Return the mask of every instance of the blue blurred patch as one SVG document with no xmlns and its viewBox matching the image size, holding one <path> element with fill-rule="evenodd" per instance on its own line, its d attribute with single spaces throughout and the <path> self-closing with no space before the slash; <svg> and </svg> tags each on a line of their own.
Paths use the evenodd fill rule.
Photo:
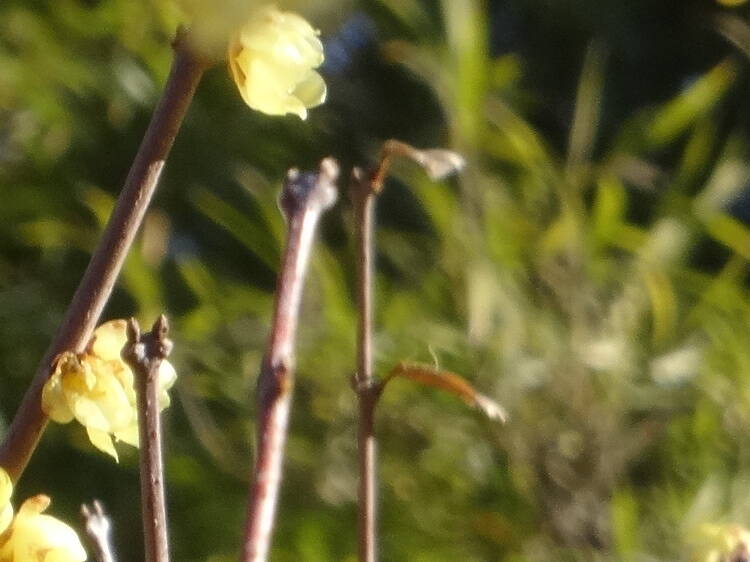
<svg viewBox="0 0 750 562">
<path fill-rule="evenodd" d="M 376 27 L 371 18 L 362 12 L 356 12 L 344 23 L 336 34 L 330 37 L 324 44 L 325 60 L 320 70 L 325 74 L 330 75 L 340 74 L 350 69 L 354 64 L 359 54 L 376 44 Z"/>
</svg>

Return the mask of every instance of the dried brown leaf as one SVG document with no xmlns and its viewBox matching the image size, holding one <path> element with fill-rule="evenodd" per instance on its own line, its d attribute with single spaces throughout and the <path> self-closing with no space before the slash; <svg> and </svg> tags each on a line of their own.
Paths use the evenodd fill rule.
<svg viewBox="0 0 750 562">
<path fill-rule="evenodd" d="M 495 401 L 479 392 L 463 377 L 453 372 L 438 369 L 432 366 L 419 363 L 399 362 L 382 381 L 383 388 L 393 377 L 403 377 L 426 386 L 440 389 L 459 397 L 468 405 L 482 410 L 490 419 L 506 422 L 507 416 L 506 411 Z"/>
</svg>

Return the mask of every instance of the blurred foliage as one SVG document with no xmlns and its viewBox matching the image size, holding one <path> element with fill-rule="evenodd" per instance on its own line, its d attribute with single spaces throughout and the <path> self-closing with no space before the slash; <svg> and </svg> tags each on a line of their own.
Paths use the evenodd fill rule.
<svg viewBox="0 0 750 562">
<path fill-rule="evenodd" d="M 467 170 L 453 183 L 434 184 L 413 166 L 401 165 L 379 201 L 376 365 L 384 375 L 400 360 L 420 361 L 463 374 L 507 409 L 511 419 L 504 427 L 485 420 L 453 398 L 400 381 L 390 384 L 379 407 L 382 559 L 422 561 L 463 560 L 690 560 L 698 529 L 750 527 L 750 303 L 747 286 L 750 255 L 750 136 L 747 98 L 750 8 L 702 0 L 549 2 L 541 0 L 366 0 L 315 2 L 305 6 L 326 41 L 330 100 L 307 120 L 268 117 L 246 110 L 221 65 L 207 74 L 174 149 L 155 203 L 105 317 L 136 315 L 148 324 L 163 309 L 173 318 L 179 385 L 166 420 L 171 531 L 176 561 L 236 559 L 252 450 L 254 382 L 264 343 L 284 228 L 274 198 L 287 167 L 313 167 L 321 157 L 332 153 L 346 166 L 370 162 L 380 142 L 392 136 L 420 146 L 449 146 L 467 156 Z M 0 7 L 0 180 L 7 194 L 0 212 L 0 433 L 7 423 L 57 325 L 120 187 L 169 67 L 169 39 L 179 16 L 169 5 L 141 0 L 7 0 Z M 324 222 L 304 300 L 296 396 L 273 560 L 354 560 L 356 539 L 355 403 L 348 381 L 354 364 L 352 213 L 346 195 Z M 54 498 L 57 513 L 74 521 L 79 504 L 99 496 L 113 514 L 122 560 L 140 559 L 137 459 L 131 450 L 117 466 L 89 446 L 81 428 L 50 426 L 20 486 L 20 497 L 43 491 Z"/>
</svg>

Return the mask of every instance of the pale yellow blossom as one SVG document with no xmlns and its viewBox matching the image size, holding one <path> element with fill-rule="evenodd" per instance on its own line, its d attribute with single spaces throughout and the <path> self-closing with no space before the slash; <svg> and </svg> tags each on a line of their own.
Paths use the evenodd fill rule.
<svg viewBox="0 0 750 562">
<path fill-rule="evenodd" d="M 228 61 L 231 74 L 244 101 L 252 108 L 270 115 L 294 114 L 305 120 L 307 116 L 307 109 L 324 103 L 326 96 L 326 86 L 322 77 L 314 69 L 320 66 L 324 59 L 323 46 L 315 29 L 302 17 L 292 12 L 279 11 L 275 6 L 266 6 L 255 11 L 235 35 L 228 47 Z"/>
<path fill-rule="evenodd" d="M 120 357 L 120 353 L 127 340 L 125 320 L 113 320 L 97 328 L 85 351 L 79 354 L 68 352 L 61 354 L 56 361 L 55 370 L 43 389 L 42 408 L 51 419 L 59 423 L 67 423 L 75 419 L 85 426 L 90 440 L 94 446 L 118 459 L 112 438 L 138 447 L 138 419 L 133 373 Z M 167 408 L 170 401 L 167 391 L 176 381 L 176 372 L 169 362 L 163 360 L 159 374 L 159 400 L 161 409 Z"/>
<path fill-rule="evenodd" d="M 14 518 L 9 499 L 12 492 L 11 480 L 5 471 L 0 467 L 0 562 L 81 562 L 88 558 L 75 531 L 69 526 L 55 518 L 43 513 L 49 505 L 51 500 L 48 496 L 40 494 L 26 500 Z"/>
</svg>

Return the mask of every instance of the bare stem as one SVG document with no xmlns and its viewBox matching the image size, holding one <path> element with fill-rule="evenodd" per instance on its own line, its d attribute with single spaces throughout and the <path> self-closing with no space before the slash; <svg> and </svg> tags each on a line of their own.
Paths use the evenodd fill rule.
<svg viewBox="0 0 750 562">
<path fill-rule="evenodd" d="M 359 476 L 358 549 L 360 562 L 375 562 L 377 558 L 377 489 L 376 470 L 377 452 L 375 430 L 375 410 L 383 383 L 375 379 L 373 372 L 373 292 L 375 209 L 376 198 L 381 191 L 393 161 L 396 157 L 409 159 L 420 165 L 432 179 L 440 179 L 462 168 L 465 162 L 459 155 L 451 151 L 440 149 L 420 150 L 400 141 L 391 138 L 382 145 L 378 164 L 367 174 L 357 167 L 352 171 L 351 188 L 355 214 L 355 231 L 357 259 L 357 302 L 359 313 L 357 345 L 358 364 L 354 382 L 359 404 L 358 446 L 359 460 Z"/>
<path fill-rule="evenodd" d="M 111 544 L 111 523 L 104 510 L 102 503 L 98 500 L 94 500 L 91 506 L 84 504 L 81 507 L 81 513 L 88 542 L 91 548 L 95 552 L 93 556 L 96 562 L 115 562 L 115 558 Z"/>
<path fill-rule="evenodd" d="M 352 192 L 355 214 L 355 231 L 357 254 L 357 302 L 359 313 L 357 345 L 358 365 L 355 377 L 355 387 L 359 400 L 359 426 L 358 430 L 359 476 L 358 550 L 360 562 L 374 562 L 377 557 L 377 530 L 376 443 L 374 425 L 374 414 L 378 393 L 373 376 L 372 346 L 373 274 L 373 253 L 374 211 L 377 192 L 372 177 L 366 177 L 360 169 L 355 168 L 352 173 Z"/>
<path fill-rule="evenodd" d="M 289 172 L 280 200 L 281 207 L 287 220 L 287 239 L 278 280 L 272 328 L 260 372 L 257 391 L 258 407 L 258 447 L 254 478 L 251 488 L 242 559 L 245 562 L 261 562 L 266 560 L 269 552 L 278 493 L 281 478 L 283 458 L 294 378 L 294 349 L 300 302 L 306 269 L 318 220 L 323 212 L 333 204 L 336 198 L 335 182 L 338 175 L 338 165 L 329 158 L 322 161 L 318 172 L 301 174 L 296 169 Z"/>
<path fill-rule="evenodd" d="M 192 53 L 186 45 L 186 40 L 175 41 L 175 58 L 162 96 L 155 110 L 107 226 L 83 276 L 55 338 L 47 350 L 27 391 L 0 448 L 0 466 L 4 467 L 14 482 L 18 481 L 46 426 L 47 418 L 41 408 L 41 392 L 50 374 L 54 358 L 64 351 L 82 351 L 90 336 L 110 295 L 128 252 L 152 198 L 162 169 L 207 63 Z"/>
<path fill-rule="evenodd" d="M 173 343 L 167 338 L 168 328 L 166 317 L 162 314 L 154 324 L 150 333 L 141 335 L 137 320 L 131 319 L 128 324 L 128 341 L 122 352 L 122 357 L 131 368 L 134 374 L 137 399 L 139 422 L 141 502 L 144 532 L 145 562 L 169 562 L 168 538 L 162 455 L 162 435 L 160 422 L 159 393 L 159 373 L 162 362 L 170 353 Z"/>
</svg>

